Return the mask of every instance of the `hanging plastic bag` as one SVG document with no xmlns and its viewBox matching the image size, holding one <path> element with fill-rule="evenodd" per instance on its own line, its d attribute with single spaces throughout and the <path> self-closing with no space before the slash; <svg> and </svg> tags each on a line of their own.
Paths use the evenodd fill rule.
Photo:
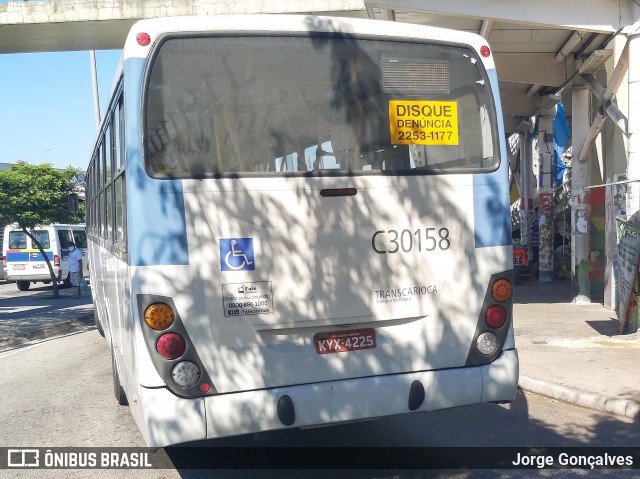
<svg viewBox="0 0 640 479">
<path fill-rule="evenodd" d="M 90 287 L 88 283 L 84 277 L 82 277 L 79 284 L 80 286 L 80 290 L 82 291 L 86 291 L 90 290 Z"/>
</svg>

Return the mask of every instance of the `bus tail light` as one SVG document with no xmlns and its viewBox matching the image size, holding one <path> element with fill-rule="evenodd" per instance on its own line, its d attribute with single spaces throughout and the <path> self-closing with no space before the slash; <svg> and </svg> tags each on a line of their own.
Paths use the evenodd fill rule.
<svg viewBox="0 0 640 479">
<path fill-rule="evenodd" d="M 503 306 L 495 305 L 488 308 L 485 317 L 485 321 L 488 326 L 494 329 L 500 328 L 506 323 L 507 317 L 507 313 Z"/>
<path fill-rule="evenodd" d="M 486 332 L 481 334 L 478 338 L 476 342 L 477 347 L 480 352 L 485 355 L 490 355 L 498 349 L 499 343 L 496 335 L 490 332 Z"/>
<path fill-rule="evenodd" d="M 58 255 L 54 255 L 54 267 L 60 267 L 60 257 Z"/>
<path fill-rule="evenodd" d="M 512 298 L 513 292 L 513 288 L 510 282 L 506 279 L 497 279 L 493 284 L 491 289 L 493 299 L 497 301 L 502 302 L 506 301 Z"/>
<path fill-rule="evenodd" d="M 164 303 L 154 303 L 146 308 L 144 315 L 144 322 L 151 328 L 158 331 L 163 331 L 169 328 L 174 323 L 174 318 L 173 309 L 168 305 Z"/>
<path fill-rule="evenodd" d="M 176 333 L 166 333 L 159 338 L 156 344 L 156 351 L 164 358 L 170 360 L 176 359 L 182 356 L 186 349 L 186 343 L 183 337 Z"/>
<path fill-rule="evenodd" d="M 190 387 L 196 384 L 200 377 L 200 371 L 197 365 L 190 361 L 182 361 L 175 366 L 172 371 L 172 378 L 180 387 Z"/>
</svg>

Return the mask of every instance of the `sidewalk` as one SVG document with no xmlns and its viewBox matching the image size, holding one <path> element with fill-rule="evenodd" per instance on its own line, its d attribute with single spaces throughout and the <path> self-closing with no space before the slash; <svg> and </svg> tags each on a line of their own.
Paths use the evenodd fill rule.
<svg viewBox="0 0 640 479">
<path fill-rule="evenodd" d="M 549 283 L 527 281 L 514 287 L 514 328 L 520 361 L 520 389 L 585 407 L 640 420 L 640 332 L 624 335 L 618 333 L 619 323 L 615 312 L 604 308 L 601 304 L 576 305 L 571 303 L 571 285 L 569 280 L 560 280 Z"/>
</svg>

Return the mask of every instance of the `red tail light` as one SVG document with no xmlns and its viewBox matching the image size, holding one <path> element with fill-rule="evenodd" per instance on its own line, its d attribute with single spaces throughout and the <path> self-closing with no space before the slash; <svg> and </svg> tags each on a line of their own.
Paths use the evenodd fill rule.
<svg viewBox="0 0 640 479">
<path fill-rule="evenodd" d="M 60 265 L 60 259 L 58 255 L 54 255 L 54 267 L 59 267 Z"/>
<path fill-rule="evenodd" d="M 6 256 L 3 256 L 3 266 L 6 270 L 7 266 Z"/>
<path fill-rule="evenodd" d="M 145 32 L 142 32 L 137 35 L 136 39 L 139 45 L 144 46 L 145 46 L 149 45 L 151 40 L 150 35 Z"/>
<path fill-rule="evenodd" d="M 166 333 L 159 338 L 156 344 L 156 348 L 159 354 L 164 358 L 170 360 L 176 359 L 183 355 L 186 349 L 186 343 L 183 337 L 175 333 Z"/>
<path fill-rule="evenodd" d="M 485 321 L 488 326 L 494 329 L 497 329 L 501 327 L 506 323 L 507 317 L 507 313 L 503 306 L 495 305 L 488 308 L 485 317 Z"/>
</svg>

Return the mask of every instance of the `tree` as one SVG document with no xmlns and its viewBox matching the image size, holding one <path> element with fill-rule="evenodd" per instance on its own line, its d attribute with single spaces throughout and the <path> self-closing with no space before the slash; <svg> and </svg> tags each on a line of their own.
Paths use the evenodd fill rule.
<svg viewBox="0 0 640 479">
<path fill-rule="evenodd" d="M 0 170 L 0 225 L 16 224 L 31 239 L 45 259 L 51 277 L 55 299 L 59 297 L 57 280 L 54 273 L 53 268 L 40 242 L 32 235 L 31 230 L 38 226 L 54 223 L 83 223 L 84 214 L 82 210 L 73 215 L 68 208 L 70 194 L 74 193 L 76 186 L 75 178 L 80 175 L 80 171 L 71 167 L 64 169 L 54 169 L 51 164 L 30 165 L 25 162 L 19 162 L 10 166 L 8 170 Z"/>
</svg>

